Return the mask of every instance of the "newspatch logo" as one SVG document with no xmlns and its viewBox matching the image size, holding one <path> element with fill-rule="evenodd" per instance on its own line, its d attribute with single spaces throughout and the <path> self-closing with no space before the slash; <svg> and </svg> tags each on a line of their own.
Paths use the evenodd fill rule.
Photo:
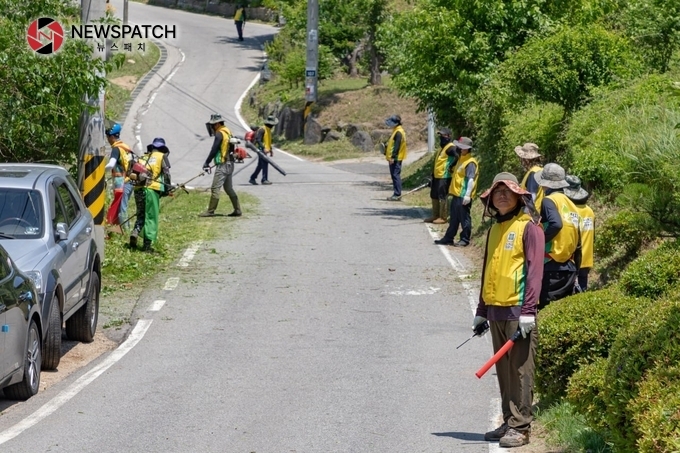
<svg viewBox="0 0 680 453">
<path fill-rule="evenodd" d="M 59 50 L 64 41 L 64 31 L 62 26 L 56 20 L 49 18 L 40 18 L 33 21 L 29 26 L 27 32 L 27 41 L 32 50 L 40 54 L 49 55 Z"/>
</svg>

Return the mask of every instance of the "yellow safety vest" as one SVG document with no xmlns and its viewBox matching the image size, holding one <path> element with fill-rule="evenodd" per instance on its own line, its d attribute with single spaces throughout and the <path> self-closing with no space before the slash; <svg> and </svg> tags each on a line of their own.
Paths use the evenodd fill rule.
<svg viewBox="0 0 680 453">
<path fill-rule="evenodd" d="M 523 242 L 524 230 L 532 218 L 521 210 L 519 214 L 512 218 L 503 222 L 493 224 L 488 234 L 485 271 L 482 286 L 482 298 L 487 305 L 502 306 L 522 306 L 525 301 L 526 267 Z"/>
<path fill-rule="evenodd" d="M 119 157 L 120 155 L 119 161 L 120 165 L 117 164 L 112 170 L 112 176 L 116 177 L 119 176 L 125 176 L 128 172 L 129 166 L 132 159 L 131 158 L 130 154 L 132 151 L 130 147 L 120 140 L 116 140 L 112 145 L 111 144 L 112 148 L 119 148 Z"/>
<path fill-rule="evenodd" d="M 235 13 L 234 20 L 235 21 L 242 21 L 242 18 L 244 10 L 243 8 L 238 8 Z"/>
<path fill-rule="evenodd" d="M 222 140 L 220 149 L 219 153 L 215 155 L 214 160 L 216 166 L 228 161 L 229 144 L 230 145 L 229 141 L 232 137 L 230 130 L 225 126 L 220 126 L 216 132 L 222 134 Z"/>
<path fill-rule="evenodd" d="M 553 260 L 559 263 L 565 263 L 571 259 L 578 245 L 580 216 L 578 210 L 574 204 L 567 196 L 560 192 L 555 192 L 545 197 L 554 202 L 562 220 L 562 227 L 560 231 L 551 241 L 546 243 L 545 249 L 546 257 L 546 261 Z"/>
<path fill-rule="evenodd" d="M 446 151 L 453 147 L 453 143 L 448 143 L 442 148 L 438 151 L 435 157 L 434 164 L 434 178 L 443 179 L 451 178 L 451 175 L 448 169 L 450 165 L 454 162 L 455 158 L 454 156 L 450 156 L 446 154 Z"/>
<path fill-rule="evenodd" d="M 594 263 L 594 212 L 588 205 L 576 205 L 580 218 L 581 234 L 582 256 L 581 268 L 592 268 Z"/>
<path fill-rule="evenodd" d="M 521 183 L 521 187 L 526 190 L 528 190 L 527 187 L 528 179 L 530 175 L 539 171 L 542 170 L 542 166 L 535 165 L 528 171 L 526 173 Z M 545 195 L 543 187 L 539 185 L 534 203 L 537 212 L 541 213 L 540 212 L 542 201 Z"/>
<path fill-rule="evenodd" d="M 403 161 L 406 157 L 407 152 L 406 139 L 406 135 L 403 127 L 400 125 L 395 127 L 389 140 L 386 147 L 385 154 L 386 160 L 391 160 L 394 143 L 397 132 L 401 132 L 402 138 L 398 152 L 397 161 Z"/>
<path fill-rule="evenodd" d="M 264 151 L 269 152 L 272 150 L 272 135 L 271 128 L 265 125 L 266 126 L 263 126 L 264 131 L 263 138 L 263 143 Z"/>
<path fill-rule="evenodd" d="M 454 172 L 452 182 L 449 189 L 449 194 L 458 197 L 463 197 L 467 191 L 468 183 L 466 176 L 466 169 L 469 164 L 474 163 L 476 166 L 475 176 L 473 180 L 473 186 L 471 194 L 471 198 L 475 198 L 477 182 L 479 175 L 479 165 L 477 160 L 473 157 L 471 153 L 468 153 L 460 156 Z"/>
<path fill-rule="evenodd" d="M 154 151 L 149 154 L 145 154 L 140 158 L 139 162 L 143 164 L 149 171 L 150 175 L 148 180 L 147 187 L 153 190 L 160 191 L 162 190 L 162 183 L 160 175 L 161 176 L 164 153 L 158 151 Z"/>
</svg>

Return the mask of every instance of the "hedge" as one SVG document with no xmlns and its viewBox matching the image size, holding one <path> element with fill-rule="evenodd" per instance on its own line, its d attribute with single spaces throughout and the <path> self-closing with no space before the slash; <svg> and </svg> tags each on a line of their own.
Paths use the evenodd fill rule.
<svg viewBox="0 0 680 453">
<path fill-rule="evenodd" d="M 632 296 L 655 298 L 664 295 L 680 282 L 680 240 L 666 241 L 657 248 L 636 259 L 622 274 L 619 284 L 625 293 Z"/>
<path fill-rule="evenodd" d="M 576 411 L 583 415 L 586 419 L 591 427 L 598 431 L 606 431 L 607 424 L 606 419 L 606 403 L 604 399 L 604 393 L 607 364 L 607 358 L 600 357 L 594 360 L 592 363 L 581 366 L 572 376 L 569 381 L 566 395 L 567 401 L 573 405 Z"/>
</svg>

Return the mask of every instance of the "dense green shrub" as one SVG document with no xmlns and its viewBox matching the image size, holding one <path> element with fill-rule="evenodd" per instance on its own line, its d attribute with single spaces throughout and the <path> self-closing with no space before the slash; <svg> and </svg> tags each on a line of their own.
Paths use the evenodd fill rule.
<svg viewBox="0 0 680 453">
<path fill-rule="evenodd" d="M 606 404 L 604 400 L 605 377 L 607 364 L 607 359 L 603 357 L 599 357 L 591 363 L 582 366 L 570 377 L 566 394 L 567 401 L 572 404 L 577 412 L 583 415 L 586 419 L 589 425 L 600 432 L 606 431 Z"/>
<path fill-rule="evenodd" d="M 641 435 L 637 442 L 638 452 L 645 453 L 676 452 L 680 450 L 680 366 L 676 365 L 670 368 L 660 367 L 648 373 L 644 380 L 640 385 L 638 395 L 630 405 L 630 409 L 633 415 L 635 430 Z"/>
<path fill-rule="evenodd" d="M 636 255 L 642 246 L 657 237 L 658 233 L 657 225 L 647 213 L 624 209 L 607 219 L 601 224 L 597 224 L 597 233 L 595 236 L 595 253 L 600 257 L 609 257 L 619 253 L 626 255 Z"/>
<path fill-rule="evenodd" d="M 680 240 L 666 241 L 657 248 L 636 259 L 623 273 L 619 283 L 622 289 L 629 295 L 633 296 L 654 298 L 662 295 L 671 289 L 680 282 Z"/>
<path fill-rule="evenodd" d="M 568 380 L 579 367 L 601 357 L 606 357 L 618 331 L 628 324 L 629 320 L 638 315 L 648 304 L 648 300 L 624 296 L 614 288 L 587 292 L 553 302 L 539 313 L 539 324 L 540 340 L 538 344 L 536 386 L 543 400 L 553 401 L 565 395 Z"/>
<path fill-rule="evenodd" d="M 633 318 L 631 322 L 617 337 L 610 351 L 606 374 L 606 385 L 604 395 L 607 406 L 607 422 L 612 434 L 612 439 L 619 452 L 637 452 L 636 441 L 643 436 L 637 429 L 635 422 L 636 410 L 644 406 L 645 395 L 639 405 L 631 404 L 640 394 L 640 382 L 649 370 L 676 367 L 680 360 L 680 293 L 676 292 L 672 297 L 649 305 L 647 311 Z"/>
</svg>

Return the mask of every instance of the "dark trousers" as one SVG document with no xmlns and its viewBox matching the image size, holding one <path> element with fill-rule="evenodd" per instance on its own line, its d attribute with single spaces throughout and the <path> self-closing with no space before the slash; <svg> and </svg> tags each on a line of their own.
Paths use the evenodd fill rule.
<svg viewBox="0 0 680 453">
<path fill-rule="evenodd" d="M 586 291 L 587 289 L 588 284 L 588 280 L 590 268 L 582 268 L 579 270 L 578 277 L 578 283 L 581 290 L 582 291 Z"/>
<path fill-rule="evenodd" d="M 538 340 L 538 331 L 536 327 L 525 338 L 521 337 L 516 341 L 512 349 L 502 357 L 495 365 L 501 395 L 503 420 L 510 427 L 522 432 L 528 430 L 533 419 L 533 414 L 532 410 L 535 366 L 535 358 Z M 490 326 L 494 351 L 495 353 L 507 342 L 518 329 L 519 320 L 509 320 L 507 321 L 491 321 Z"/>
<path fill-rule="evenodd" d="M 243 22 L 241 21 L 235 21 L 236 29 L 237 29 L 238 37 L 239 41 L 243 41 Z"/>
<path fill-rule="evenodd" d="M 472 201 L 467 205 L 463 205 L 463 198 L 461 197 L 454 196 L 451 201 L 449 213 L 449 225 L 442 240 L 449 242 L 454 240 L 460 225 L 461 229 L 460 238 L 461 242 L 469 243 L 471 236 L 471 209 Z"/>
<path fill-rule="evenodd" d="M 445 203 L 448 196 L 448 192 L 452 178 L 433 178 L 432 181 L 430 193 L 430 198 L 434 200 L 444 200 Z"/>
<path fill-rule="evenodd" d="M 401 196 L 402 189 L 401 174 L 402 161 L 395 161 L 389 164 L 390 173 L 393 185 L 393 189 L 394 191 L 393 195 L 398 197 Z"/>
<path fill-rule="evenodd" d="M 541 292 L 539 299 L 539 303 L 538 310 L 543 309 L 553 301 L 559 300 L 573 294 L 577 277 L 577 271 L 564 270 L 562 271 L 544 271 Z"/>
<path fill-rule="evenodd" d="M 258 163 L 255 172 L 251 175 L 250 180 L 256 180 L 261 170 L 262 170 L 262 181 L 268 181 L 268 168 L 269 164 L 267 160 L 265 160 L 262 156 L 258 155 Z"/>
</svg>

